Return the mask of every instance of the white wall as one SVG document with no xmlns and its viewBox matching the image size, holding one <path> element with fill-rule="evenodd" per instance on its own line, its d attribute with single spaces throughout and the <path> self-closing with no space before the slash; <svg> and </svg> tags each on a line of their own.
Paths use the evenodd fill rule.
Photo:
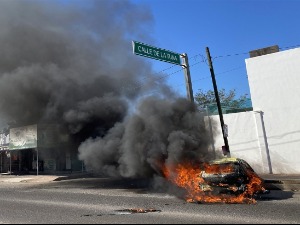
<svg viewBox="0 0 300 225">
<path fill-rule="evenodd" d="M 299 117 L 300 113 L 300 48 L 280 52 L 248 59 L 246 60 L 246 64 L 252 101 L 254 110 L 258 109 L 264 111 L 264 118 L 272 166 L 274 173 L 300 173 L 300 121 Z"/>
<path fill-rule="evenodd" d="M 265 145 L 265 140 L 261 118 L 260 113 L 249 111 L 251 112 L 247 112 L 228 114 L 223 114 L 224 123 L 228 125 L 228 142 L 231 156 L 241 158 L 246 160 L 253 168 L 256 172 L 261 173 L 269 173 L 270 171 L 268 159 L 268 154 L 267 149 Z M 215 116 L 210 116 L 210 118 L 215 124 L 214 145 L 214 149 L 216 152 L 217 157 L 223 154 L 221 148 L 224 144 L 224 140 L 221 131 L 221 127 L 218 114 Z"/>
<path fill-rule="evenodd" d="M 258 173 L 291 174 L 300 174 L 300 48 L 275 53 L 246 59 L 246 65 L 253 108 L 253 112 L 227 114 L 223 115 L 224 119 L 224 123 L 228 125 L 229 134 L 228 139 L 231 156 L 245 159 Z M 215 147 L 216 151 L 220 151 L 221 147 L 224 143 L 220 128 L 218 133 L 214 135 Z M 214 115 L 214 120 L 218 122 L 220 117 Z"/>
</svg>

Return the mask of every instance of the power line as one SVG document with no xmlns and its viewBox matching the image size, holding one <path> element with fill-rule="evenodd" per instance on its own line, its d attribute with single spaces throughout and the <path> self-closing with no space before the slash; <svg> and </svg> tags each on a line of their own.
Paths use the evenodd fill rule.
<svg viewBox="0 0 300 225">
<path fill-rule="evenodd" d="M 215 74 L 218 75 L 220 75 L 226 73 L 231 72 L 235 70 L 238 70 L 242 68 L 246 68 L 244 66 L 240 66 L 240 67 L 235 68 L 219 73 Z"/>
<path fill-rule="evenodd" d="M 213 57 L 213 59 L 225 57 L 237 56 L 242 55 L 249 54 L 249 52 L 246 52 L 242 53 L 236 53 L 224 55 Z M 289 49 L 300 47 L 300 45 L 292 45 L 294 46 L 283 47 L 279 47 L 280 50 Z"/>
<path fill-rule="evenodd" d="M 213 59 L 225 57 L 237 56 L 241 55 L 250 54 L 248 52 L 246 53 L 240 53 L 230 54 L 222 56 L 219 56 L 213 57 Z"/>
<path fill-rule="evenodd" d="M 145 84 L 141 81 L 148 79 L 154 81 L 158 81 L 166 78 L 170 76 L 179 72 L 183 71 L 183 68 L 181 68 L 173 72 L 168 74 L 164 74 L 161 76 L 154 78 L 156 77 L 150 76 L 146 76 L 143 78 L 138 82 L 139 84 L 133 86 L 131 85 L 121 87 L 124 89 L 127 88 L 136 89 L 145 86 Z M 160 71 L 156 73 L 154 73 L 154 75 L 157 74 L 157 75 L 162 73 L 177 66 L 178 65 L 174 65 L 172 66 L 167 68 Z M 204 59 L 202 59 L 202 60 L 191 65 L 189 66 L 192 67 L 200 63 L 203 63 L 204 61 Z M 194 59 L 193 58 L 197 59 L 198 56 L 203 56 L 202 54 L 198 54 L 190 58 Z"/>
<path fill-rule="evenodd" d="M 214 75 L 219 76 L 223 74 L 231 72 L 235 70 L 240 70 L 238 69 L 244 68 L 244 66 L 240 66 L 240 67 L 233 68 L 229 70 L 227 70 L 216 74 Z M 202 80 L 209 79 L 211 78 L 210 74 L 209 76 L 202 77 L 198 79 L 193 80 L 193 84 L 194 83 L 198 82 Z M 177 85 L 176 87 L 182 86 L 186 84 L 179 84 L 181 85 Z M 200 62 L 193 64 L 192 66 L 199 64 Z M 178 72 L 181 70 L 174 72 L 173 74 Z"/>
<path fill-rule="evenodd" d="M 165 74 L 156 78 L 153 78 L 153 76 L 149 77 L 148 76 L 143 78 L 141 80 L 150 79 L 154 81 L 158 81 L 162 79 L 164 79 L 182 71 L 184 70 L 182 68 L 180 69 L 168 74 Z M 203 55 L 200 53 L 189 58 L 197 60 L 199 56 L 200 58 L 201 56 L 201 60 L 189 66 L 192 67 L 201 63 L 206 63 L 207 65 L 207 58 Z M 245 52 L 241 53 L 236 53 L 224 55 L 213 57 L 213 59 L 228 57 L 237 56 L 248 54 L 250 53 L 248 52 Z M 238 69 L 245 68 L 244 66 L 240 66 L 240 67 L 235 68 L 218 73 L 214 74 L 217 76 L 231 72 Z M 160 74 L 175 67 L 178 65 L 173 65 L 171 66 L 166 68 L 154 74 Z M 300 47 L 300 45 L 295 45 L 286 47 L 278 48 L 282 50 L 285 49 L 289 49 L 293 48 Z M 193 80 L 193 83 L 198 82 L 202 80 L 211 78 L 210 76 L 206 76 L 199 79 Z M 145 84 L 141 83 L 137 85 L 136 85 L 133 87 L 131 86 L 130 88 L 135 88 L 133 89 L 139 88 L 145 86 Z M 175 86 L 177 87 L 185 85 L 186 84 L 182 84 Z M 127 87 L 122 87 L 125 88 Z"/>
<path fill-rule="evenodd" d="M 287 49 L 295 48 L 300 47 L 300 45 L 293 45 L 295 46 L 291 46 L 279 48 L 280 50 Z"/>
</svg>

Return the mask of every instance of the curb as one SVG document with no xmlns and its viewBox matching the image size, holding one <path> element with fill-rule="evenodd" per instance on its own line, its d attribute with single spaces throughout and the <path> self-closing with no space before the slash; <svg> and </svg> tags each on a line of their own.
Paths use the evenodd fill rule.
<svg viewBox="0 0 300 225">
<path fill-rule="evenodd" d="M 270 190 L 274 190 L 291 191 L 300 191 L 300 180 L 293 179 L 287 180 L 276 180 L 266 179 L 264 180 L 266 188 L 266 189 Z"/>
</svg>

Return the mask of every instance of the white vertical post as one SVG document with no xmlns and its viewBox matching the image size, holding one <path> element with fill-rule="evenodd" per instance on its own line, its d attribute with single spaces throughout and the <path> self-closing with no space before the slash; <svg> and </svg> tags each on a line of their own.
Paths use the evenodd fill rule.
<svg viewBox="0 0 300 225">
<path fill-rule="evenodd" d="M 261 124 L 263 135 L 265 148 L 266 152 L 266 156 L 269 170 L 269 174 L 273 174 L 271 161 L 269 149 L 267 138 L 266 131 L 264 123 L 264 119 L 263 117 L 264 113 L 263 111 L 259 111 Z"/>
<path fill-rule="evenodd" d="M 263 116 L 264 112 L 260 110 L 255 110 L 257 111 L 253 111 L 256 124 L 257 134 L 258 141 L 261 160 L 262 165 L 261 167 L 262 173 L 266 173 L 271 174 L 273 173 L 272 168 L 271 160 L 270 156 L 270 152 L 269 150 L 267 136 L 264 123 L 264 120 Z"/>
</svg>

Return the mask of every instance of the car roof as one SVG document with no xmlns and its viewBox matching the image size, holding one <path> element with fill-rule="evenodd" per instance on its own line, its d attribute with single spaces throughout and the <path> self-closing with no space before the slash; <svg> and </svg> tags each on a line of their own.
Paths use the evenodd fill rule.
<svg viewBox="0 0 300 225">
<path fill-rule="evenodd" d="M 213 160 L 208 163 L 212 164 L 221 164 L 232 163 L 240 161 L 240 159 L 238 158 L 231 157 L 229 158 L 225 158 Z"/>
</svg>

